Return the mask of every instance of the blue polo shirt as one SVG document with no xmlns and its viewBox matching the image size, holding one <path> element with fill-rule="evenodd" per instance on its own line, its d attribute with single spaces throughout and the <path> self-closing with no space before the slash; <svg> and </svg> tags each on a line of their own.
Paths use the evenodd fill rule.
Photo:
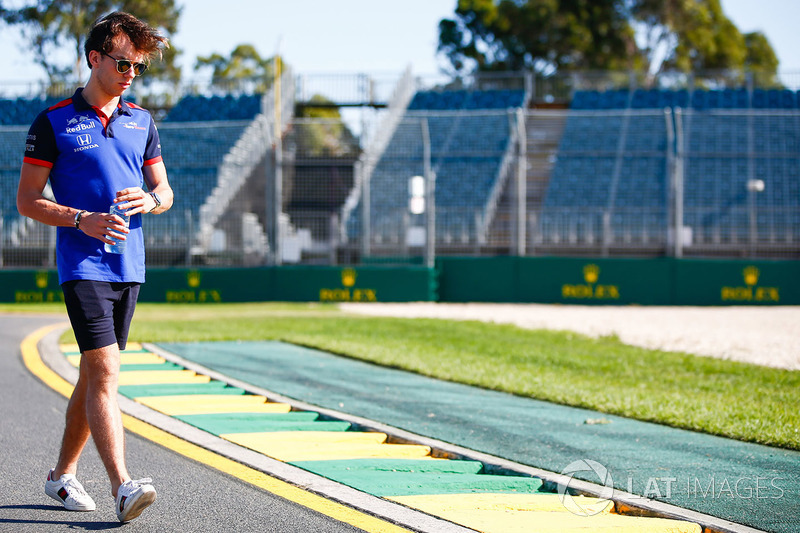
<svg viewBox="0 0 800 533">
<path fill-rule="evenodd" d="M 126 188 L 143 186 L 143 167 L 162 161 L 158 132 L 150 113 L 142 108 L 122 100 L 110 118 L 101 111 L 89 105 L 83 97 L 80 87 L 72 97 L 57 104 L 40 113 L 29 130 L 26 147 L 25 162 L 50 168 L 49 180 L 55 200 L 59 204 L 92 212 L 107 212 L 118 191 Z M 144 283 L 145 277 L 144 241 L 141 224 L 141 213 L 131 217 L 126 249 L 123 254 L 111 254 L 103 252 L 103 242 L 88 236 L 73 227 L 57 227 L 57 263 L 60 283 L 73 280 Z"/>
</svg>

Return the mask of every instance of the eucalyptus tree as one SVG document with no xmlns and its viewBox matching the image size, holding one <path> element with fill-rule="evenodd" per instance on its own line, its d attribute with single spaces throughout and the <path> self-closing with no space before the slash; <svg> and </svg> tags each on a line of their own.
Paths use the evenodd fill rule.
<svg viewBox="0 0 800 533">
<path fill-rule="evenodd" d="M 42 68 L 51 86 L 74 83 L 81 84 L 84 80 L 84 69 L 85 59 L 83 47 L 89 28 L 101 16 L 114 11 L 127 11 L 170 36 L 176 33 L 181 12 L 181 8 L 172 0 L 37 0 L 22 3 L 13 8 L 0 6 L 0 13 L 7 25 L 20 28 L 23 38 L 20 44 L 22 51 L 32 54 L 32 60 Z M 180 71 L 175 63 L 179 50 L 172 46 L 164 52 L 163 61 L 154 63 L 145 80 L 164 79 L 176 82 L 180 77 Z"/>
</svg>

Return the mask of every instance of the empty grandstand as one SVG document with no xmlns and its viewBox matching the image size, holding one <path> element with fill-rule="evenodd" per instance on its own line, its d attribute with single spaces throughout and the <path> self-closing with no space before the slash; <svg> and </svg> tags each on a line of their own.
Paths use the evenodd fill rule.
<svg viewBox="0 0 800 533">
<path fill-rule="evenodd" d="M 363 182 L 369 189 L 370 207 L 366 216 L 363 207 L 351 210 L 344 216 L 351 236 L 359 234 L 358 225 L 368 215 L 367 246 L 369 254 L 397 254 L 398 247 L 421 247 L 423 242 L 414 240 L 414 229 L 425 226 L 424 211 L 414 213 L 409 211 L 409 180 L 416 175 L 435 180 L 436 239 L 448 245 L 456 241 L 464 247 L 479 241 L 493 194 L 502 182 L 507 165 L 503 164 L 513 147 L 510 142 L 514 132 L 514 110 L 524 106 L 525 91 L 497 90 L 479 91 L 445 90 L 441 91 L 420 91 L 415 94 L 389 142 L 377 159 L 377 164 Z"/>
<path fill-rule="evenodd" d="M 574 90 L 553 99 L 527 76 L 516 74 L 431 87 L 407 72 L 393 82 L 391 91 L 343 94 L 341 77 L 327 96 L 324 83 L 286 73 L 278 107 L 274 94 L 186 94 L 158 120 L 164 157 L 177 200 L 172 210 L 163 216 L 146 218 L 145 227 L 150 265 L 405 262 L 441 255 L 550 255 L 796 257 L 800 251 L 800 112 L 798 93 L 785 88 L 733 87 L 699 88 L 689 85 L 666 89 L 632 87 Z M 14 198 L 27 125 L 54 98 L 30 97 L 0 100 L 0 221 L 0 260 L 6 266 L 52 266 L 52 230 L 18 217 Z M 294 111 L 320 104 L 341 109 L 343 118 L 301 118 Z M 426 199 L 412 201 L 411 181 L 421 176 Z M 365 86 L 361 74 L 353 85 Z"/>
</svg>

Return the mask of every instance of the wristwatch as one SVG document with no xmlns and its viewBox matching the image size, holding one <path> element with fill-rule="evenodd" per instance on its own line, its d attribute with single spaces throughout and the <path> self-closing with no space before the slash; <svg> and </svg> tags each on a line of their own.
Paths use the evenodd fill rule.
<svg viewBox="0 0 800 533">
<path fill-rule="evenodd" d="M 154 192 L 149 192 L 149 193 L 155 202 L 155 206 L 147 213 L 149 213 L 160 207 L 161 203 L 162 203 L 160 198 L 158 194 Z"/>
<path fill-rule="evenodd" d="M 85 210 L 82 210 L 77 213 L 76 214 L 74 218 L 74 226 L 76 229 L 80 229 L 80 222 L 82 217 L 89 212 Z"/>
</svg>

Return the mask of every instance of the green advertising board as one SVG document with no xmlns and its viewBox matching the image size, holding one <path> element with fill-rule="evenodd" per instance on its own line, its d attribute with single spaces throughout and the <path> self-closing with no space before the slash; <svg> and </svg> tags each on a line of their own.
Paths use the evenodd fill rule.
<svg viewBox="0 0 800 533">
<path fill-rule="evenodd" d="M 737 261 L 715 260 L 675 261 L 675 302 L 691 302 L 695 305 L 795 305 L 800 304 L 800 261 Z"/>
<path fill-rule="evenodd" d="M 646 260 L 562 258 L 497 257 L 493 258 L 467 258 L 441 259 L 438 263 L 440 270 L 440 301 L 465 302 L 519 302 L 593 304 L 634 304 L 649 305 L 666 303 L 670 296 L 669 276 L 670 262 L 666 260 Z"/>
<path fill-rule="evenodd" d="M 264 301 L 343 302 L 378 302 L 437 301 L 435 270 L 422 267 L 371 267 L 282 266 L 277 267 L 230 269 L 149 269 L 147 275 L 147 283 L 142 287 L 140 301 L 157 302 L 241 302 Z"/>
<path fill-rule="evenodd" d="M 56 270 L 0 270 L 0 302 L 12 303 L 64 302 L 63 295 L 59 282 Z"/>
<path fill-rule="evenodd" d="M 397 267 L 373 265 L 350 267 L 314 266 L 289 266 L 254 268 L 149 269 L 139 297 L 142 302 L 188 303 L 282 301 L 317 302 L 398 302 L 425 301 L 458 302 L 522 302 L 595 305 L 800 305 L 800 261 L 705 260 L 664 258 L 640 259 L 530 257 L 488 257 L 483 258 L 439 258 L 434 269 L 418 266 Z M 61 302 L 63 298 L 55 270 L 0 270 L 0 302 Z"/>
<path fill-rule="evenodd" d="M 518 302 L 599 305 L 800 305 L 800 261 L 705 260 L 664 258 L 646 259 L 530 257 L 487 257 L 483 258 L 441 258 L 436 262 L 440 273 L 439 302 Z"/>
</svg>

